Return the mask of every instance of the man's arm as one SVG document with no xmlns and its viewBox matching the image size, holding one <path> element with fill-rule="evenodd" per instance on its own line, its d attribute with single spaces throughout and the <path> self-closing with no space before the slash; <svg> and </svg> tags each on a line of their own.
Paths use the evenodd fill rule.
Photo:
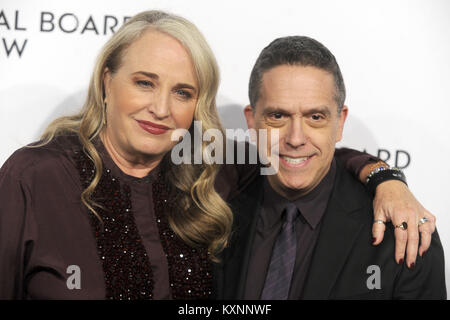
<svg viewBox="0 0 450 320">
<path fill-rule="evenodd" d="M 375 189 L 374 206 L 374 220 L 389 221 L 396 225 L 406 222 L 408 226 L 406 230 L 396 228 L 395 233 L 396 241 L 395 258 L 398 264 L 402 263 L 405 255 L 405 249 L 407 254 L 406 263 L 409 268 L 415 263 L 418 251 L 419 237 L 419 231 L 421 235 L 419 254 L 421 256 L 430 248 L 431 236 L 435 229 L 435 224 L 436 218 L 418 202 L 405 183 L 395 180 L 388 180 L 379 184 Z M 368 176 L 373 169 L 379 165 L 381 160 L 369 154 L 346 148 L 337 148 L 335 155 L 355 177 L 365 184 Z M 385 229 L 385 225 L 381 223 L 374 223 L 372 228 L 373 240 L 373 245 L 377 245 L 382 242 Z M 427 222 L 418 227 L 419 219 L 424 217 L 427 218 Z"/>
</svg>

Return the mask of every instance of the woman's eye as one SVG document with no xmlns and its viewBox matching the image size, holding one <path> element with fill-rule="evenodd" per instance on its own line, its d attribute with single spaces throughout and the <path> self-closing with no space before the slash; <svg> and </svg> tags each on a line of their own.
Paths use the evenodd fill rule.
<svg viewBox="0 0 450 320">
<path fill-rule="evenodd" d="M 140 86 L 145 88 L 149 87 L 153 87 L 153 83 L 151 81 L 143 80 L 139 80 L 135 82 Z"/>
<path fill-rule="evenodd" d="M 180 90 L 176 90 L 176 94 L 186 99 L 188 99 L 192 97 L 192 94 L 189 92 L 184 90 L 178 89 Z"/>
</svg>

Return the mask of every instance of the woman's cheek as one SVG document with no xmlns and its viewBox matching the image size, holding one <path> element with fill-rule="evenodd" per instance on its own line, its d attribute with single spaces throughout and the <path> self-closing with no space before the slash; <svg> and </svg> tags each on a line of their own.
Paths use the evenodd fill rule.
<svg viewBox="0 0 450 320">
<path fill-rule="evenodd" d="M 173 113 L 172 112 L 173 116 L 177 128 L 181 128 L 188 129 L 191 125 L 193 121 L 194 115 L 194 108 L 188 108 L 184 107 L 184 110 L 177 110 L 177 112 Z"/>
</svg>

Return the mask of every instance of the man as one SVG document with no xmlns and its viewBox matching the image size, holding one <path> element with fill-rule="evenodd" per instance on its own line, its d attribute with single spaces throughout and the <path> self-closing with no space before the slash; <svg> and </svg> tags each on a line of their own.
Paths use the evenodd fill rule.
<svg viewBox="0 0 450 320">
<path fill-rule="evenodd" d="M 343 169 L 334 157 L 335 143 L 341 140 L 348 109 L 344 104 L 345 88 L 339 66 L 330 51 L 317 41 L 306 37 L 287 37 L 275 40 L 261 52 L 252 72 L 249 86 L 250 104 L 244 111 L 249 128 L 269 130 L 279 129 L 278 154 L 270 155 L 279 159 L 279 169 L 276 175 L 259 177 L 231 203 L 235 215 L 234 233 L 229 248 L 224 252 L 222 265 L 218 272 L 218 297 L 224 299 L 446 299 L 443 250 L 437 232 L 432 235 L 430 250 L 409 267 L 401 260 L 399 264 L 394 259 L 395 235 L 407 234 L 407 224 L 387 224 L 383 242 L 374 247 L 370 236 L 373 224 L 372 197 L 364 187 Z"/>
</svg>

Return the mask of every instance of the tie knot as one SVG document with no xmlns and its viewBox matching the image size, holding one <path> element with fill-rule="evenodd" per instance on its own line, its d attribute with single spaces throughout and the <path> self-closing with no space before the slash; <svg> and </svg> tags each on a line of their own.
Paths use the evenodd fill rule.
<svg viewBox="0 0 450 320">
<path fill-rule="evenodd" d="M 298 209 L 297 208 L 293 203 L 289 203 L 286 207 L 285 212 L 285 221 L 290 222 L 294 222 L 297 217 L 298 213 Z"/>
</svg>

